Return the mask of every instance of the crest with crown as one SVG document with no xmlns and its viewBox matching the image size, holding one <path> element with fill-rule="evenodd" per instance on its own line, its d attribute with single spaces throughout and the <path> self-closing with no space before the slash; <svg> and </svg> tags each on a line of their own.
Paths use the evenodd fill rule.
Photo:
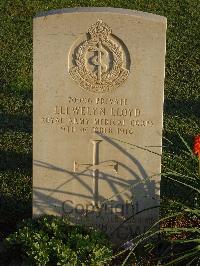
<svg viewBox="0 0 200 266">
<path fill-rule="evenodd" d="M 112 32 L 111 28 L 101 20 L 99 19 L 97 22 L 89 27 L 88 32 L 91 36 L 91 38 L 107 39 L 108 37 Z"/>
<path fill-rule="evenodd" d="M 69 68 L 69 73 L 73 80 L 77 82 L 81 88 L 91 92 L 102 93 L 111 91 L 122 84 L 127 78 L 129 74 L 129 70 L 126 63 L 127 62 L 126 58 L 129 50 L 124 50 L 125 45 L 122 46 L 119 38 L 115 38 L 110 27 L 100 19 L 96 23 L 91 25 L 88 29 L 87 33 L 89 34 L 88 38 L 81 42 L 79 46 L 71 50 L 74 52 L 71 62 L 73 66 Z M 107 59 L 110 60 L 109 62 L 105 60 L 105 55 L 107 55 Z"/>
</svg>

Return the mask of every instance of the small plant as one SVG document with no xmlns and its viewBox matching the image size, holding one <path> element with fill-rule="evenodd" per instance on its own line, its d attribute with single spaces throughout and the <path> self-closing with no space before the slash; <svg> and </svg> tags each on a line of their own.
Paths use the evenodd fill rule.
<svg viewBox="0 0 200 266">
<path fill-rule="evenodd" d="M 179 135 L 185 147 L 186 148 L 180 152 L 184 154 L 184 161 L 179 162 L 180 167 L 179 171 L 167 169 L 163 176 L 170 181 L 171 184 L 178 184 L 177 188 L 182 192 L 183 196 L 179 197 L 178 194 L 173 200 L 168 201 L 168 205 L 170 201 L 172 202 L 170 208 L 165 205 L 163 207 L 163 212 L 165 212 L 162 219 L 159 221 L 160 227 L 159 231 L 161 238 L 160 245 L 162 246 L 160 259 L 161 258 L 163 265 L 200 265 L 200 187 L 200 169 L 196 171 L 200 158 L 200 134 L 194 138 L 194 142 L 193 151 L 183 138 Z M 195 169 L 192 167 L 195 166 Z M 157 249 L 158 245 L 156 245 Z"/>
<path fill-rule="evenodd" d="M 86 228 L 83 226 L 71 225 L 66 218 L 62 218 L 50 216 L 44 216 L 44 217 L 36 219 L 24 221 L 19 227 L 17 231 L 5 239 L 0 250 L 0 265 L 57 265 L 74 266 L 85 265 L 98 266 L 108 265 L 112 258 L 112 250 L 111 245 L 106 236 L 99 231 L 91 228 Z"/>
<path fill-rule="evenodd" d="M 130 258 L 135 261 L 135 266 L 144 265 L 174 265 L 181 266 L 185 265 L 189 266 L 194 265 L 200 265 L 200 181 L 200 172 L 196 171 L 197 167 L 196 167 L 200 160 L 200 135 L 195 137 L 193 151 L 183 138 L 179 135 L 186 149 L 182 150 L 183 158 L 176 157 L 176 162 L 175 169 L 170 167 L 175 159 L 171 154 L 164 159 L 171 163 L 166 162 L 163 173 L 160 174 L 168 181 L 169 186 L 175 187 L 176 194 L 171 198 L 162 200 L 161 205 L 161 216 L 160 220 L 144 233 L 136 237 L 127 243 L 126 249 L 119 252 L 116 256 L 126 254 L 125 258 L 121 265 L 125 266 L 130 260 Z"/>
</svg>

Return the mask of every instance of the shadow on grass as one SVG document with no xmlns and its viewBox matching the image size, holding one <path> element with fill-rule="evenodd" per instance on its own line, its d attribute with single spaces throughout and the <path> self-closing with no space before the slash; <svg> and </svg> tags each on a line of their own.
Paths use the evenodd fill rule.
<svg viewBox="0 0 200 266">
<path fill-rule="evenodd" d="M 174 155 L 180 156 L 183 152 L 183 150 L 186 150 L 185 144 L 184 144 L 179 135 L 180 134 L 181 136 L 188 145 L 192 149 L 194 135 L 191 135 L 191 131 L 190 133 L 186 131 L 183 132 L 181 123 L 181 119 L 190 119 L 186 121 L 190 121 L 194 122 L 191 126 L 193 131 L 197 134 L 199 133 L 200 113 L 200 107 L 199 109 L 200 104 L 198 100 L 183 100 L 169 99 L 165 99 L 164 106 L 164 114 L 169 115 L 168 122 L 167 122 L 170 126 L 171 121 L 174 122 L 173 120 L 177 118 L 179 118 L 177 126 L 177 130 L 180 130 L 177 133 L 175 128 L 172 128 L 172 131 L 164 130 L 163 135 L 163 141 L 164 151 L 172 153 Z M 190 129 L 190 125 L 188 125 L 188 129 Z M 164 123 L 165 121 L 165 115 L 164 117 Z M 196 124 L 195 128 L 194 129 L 195 122 Z"/>
<path fill-rule="evenodd" d="M 6 236 L 16 228 L 16 224 L 24 218 L 31 217 L 32 209 L 32 204 L 30 194 L 31 187 L 32 155 L 30 151 L 31 146 L 30 138 L 27 136 L 32 134 L 32 91 L 29 90 L 25 91 L 18 91 L 14 89 L 4 87 L 4 90 L 1 90 L 0 95 L 1 100 L 0 103 L 0 122 L 1 126 L 0 131 L 1 134 L 0 139 L 0 240 Z M 27 144 L 25 139 L 29 140 Z"/>
<path fill-rule="evenodd" d="M 5 237 L 16 229 L 16 225 L 23 219 L 26 218 L 30 218 L 32 213 L 31 208 L 31 202 L 22 200 L 15 197 L 9 197 L 3 194 L 0 194 L 0 240 Z"/>
<path fill-rule="evenodd" d="M 1 151 L 0 156 L 0 171 L 11 170 L 13 170 L 18 169 L 20 172 L 20 169 L 27 170 L 30 172 L 32 167 L 32 154 L 26 153 L 28 154 L 22 153 L 20 153 L 12 151 Z"/>
<path fill-rule="evenodd" d="M 0 118 L 1 124 L 4 126 L 0 129 L 5 132 L 5 131 L 9 130 L 16 131 L 22 131 L 26 133 L 32 133 L 32 117 L 29 115 L 18 115 L 20 114 L 15 115 L 9 114 L 0 114 Z"/>
<path fill-rule="evenodd" d="M 1 132 L 4 132 L 8 130 L 11 131 L 11 130 L 16 131 L 21 131 L 32 134 L 32 90 L 28 89 L 27 90 L 27 91 L 22 90 L 22 91 L 19 90 L 15 91 L 14 88 L 4 88 L 4 90 L 2 89 L 0 93 L 0 114 Z"/>
<path fill-rule="evenodd" d="M 179 155 L 183 154 L 183 150 L 186 150 L 186 148 L 178 133 L 179 132 L 169 132 L 165 131 L 163 135 L 163 142 L 164 152 L 171 153 L 174 155 L 181 156 Z M 192 150 L 193 136 L 190 135 L 185 133 L 186 134 L 181 133 L 181 136 Z"/>
<path fill-rule="evenodd" d="M 161 195 L 163 198 L 167 198 L 171 200 L 175 200 L 183 203 L 186 203 L 192 206 L 193 205 L 194 193 L 193 189 L 181 184 L 181 182 L 188 183 L 188 178 L 194 178 L 190 181 L 190 185 L 196 187 L 195 178 L 198 174 L 198 167 L 197 162 L 192 155 L 193 153 L 192 149 L 193 143 L 193 136 L 186 134 L 181 134 L 182 140 L 178 133 L 173 133 L 165 132 L 165 137 L 163 145 L 165 146 L 162 157 L 162 173 L 171 172 L 175 172 L 178 174 L 177 176 L 172 174 L 168 175 L 168 177 L 162 176 L 161 183 Z M 178 180 L 178 182 L 171 180 L 173 179 Z M 185 146 L 188 145 L 188 148 Z M 185 142 L 184 144 L 183 139 Z"/>
<path fill-rule="evenodd" d="M 199 118 L 200 118 L 200 102 L 197 100 L 180 100 L 172 99 L 174 100 L 166 99 L 165 100 L 164 109 L 164 113 L 165 113 L 172 116 L 179 116 L 180 118 L 184 118 L 193 116 Z"/>
</svg>

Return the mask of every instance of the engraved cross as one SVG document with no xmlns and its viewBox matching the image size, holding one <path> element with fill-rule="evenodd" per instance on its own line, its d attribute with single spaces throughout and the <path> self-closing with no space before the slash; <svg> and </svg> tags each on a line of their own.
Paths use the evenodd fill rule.
<svg viewBox="0 0 200 266">
<path fill-rule="evenodd" d="M 101 170 L 110 169 L 117 173 L 118 171 L 118 163 L 116 162 L 107 164 L 101 163 L 99 161 L 99 146 L 102 140 L 101 140 L 95 139 L 97 140 L 92 140 L 93 146 L 93 159 L 92 164 L 81 164 L 75 161 L 74 162 L 74 172 L 77 172 L 81 166 L 81 169 L 84 165 L 85 169 L 92 169 L 93 181 L 93 205 L 97 207 L 98 207 L 98 197 L 99 199 L 98 187 L 99 171 Z"/>
</svg>

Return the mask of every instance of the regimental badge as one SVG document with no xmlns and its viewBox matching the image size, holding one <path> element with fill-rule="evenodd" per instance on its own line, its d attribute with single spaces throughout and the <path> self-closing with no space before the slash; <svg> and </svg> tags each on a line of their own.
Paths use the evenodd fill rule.
<svg viewBox="0 0 200 266">
<path fill-rule="evenodd" d="M 102 93 L 109 92 L 120 86 L 127 78 L 129 74 L 130 64 L 130 58 L 128 50 L 123 42 L 119 38 L 112 34 L 111 28 L 101 20 L 98 20 L 95 24 L 91 25 L 91 26 L 88 30 L 88 39 L 82 42 L 73 49 L 73 53 L 71 63 L 71 67 L 69 68 L 69 72 L 73 80 L 77 82 L 81 88 L 91 92 Z"/>
</svg>

